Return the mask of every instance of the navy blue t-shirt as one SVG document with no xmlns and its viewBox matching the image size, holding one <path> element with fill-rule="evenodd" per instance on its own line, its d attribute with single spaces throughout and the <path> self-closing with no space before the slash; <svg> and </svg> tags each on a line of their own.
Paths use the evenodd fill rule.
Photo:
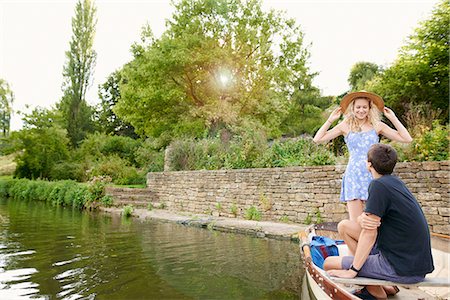
<svg viewBox="0 0 450 300">
<path fill-rule="evenodd" d="M 377 245 L 383 255 L 390 263 L 398 275 L 405 276 L 421 276 L 433 271 L 434 269 L 431 251 L 429 228 L 426 219 L 420 206 L 415 198 L 402 181 L 396 177 L 391 175 L 385 175 L 380 178 L 372 180 L 369 186 L 369 194 L 365 211 L 381 217 L 381 224 L 378 230 Z"/>
</svg>

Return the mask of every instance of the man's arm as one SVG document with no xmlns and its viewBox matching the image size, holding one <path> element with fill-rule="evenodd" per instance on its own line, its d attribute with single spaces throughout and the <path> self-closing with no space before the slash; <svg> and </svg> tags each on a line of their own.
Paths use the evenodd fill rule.
<svg viewBox="0 0 450 300">
<path fill-rule="evenodd" d="M 358 270 L 360 270 L 369 255 L 376 240 L 378 232 L 376 228 L 372 229 L 365 229 L 363 228 L 360 234 L 353 263 L 353 267 Z M 327 271 L 329 275 L 337 277 L 348 278 L 352 278 L 356 277 L 357 273 L 353 270 L 349 269 L 350 270 L 331 270 Z M 381 218 L 372 214 L 366 216 L 371 219 L 375 222 L 380 222 Z"/>
</svg>

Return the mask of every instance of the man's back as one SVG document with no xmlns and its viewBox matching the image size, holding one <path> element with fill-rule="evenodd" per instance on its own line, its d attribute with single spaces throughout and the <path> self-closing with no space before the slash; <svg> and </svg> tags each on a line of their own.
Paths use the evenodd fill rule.
<svg viewBox="0 0 450 300">
<path fill-rule="evenodd" d="M 417 201 L 401 180 L 394 176 L 390 175 L 385 175 L 381 177 L 373 180 L 369 187 L 369 197 L 366 204 L 366 212 L 374 214 L 381 217 L 381 225 L 378 232 L 377 245 L 383 255 L 387 258 L 389 262 L 394 268 L 397 274 L 405 276 L 422 275 L 432 272 L 434 268 L 431 253 L 430 236 L 427 222 L 421 208 Z"/>
</svg>

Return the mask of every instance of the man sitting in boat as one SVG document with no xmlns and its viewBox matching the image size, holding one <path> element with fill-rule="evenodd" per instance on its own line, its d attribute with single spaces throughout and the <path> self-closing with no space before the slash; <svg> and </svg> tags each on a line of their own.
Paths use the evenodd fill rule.
<svg viewBox="0 0 450 300">
<path fill-rule="evenodd" d="M 353 256 L 333 256 L 327 257 L 324 263 L 324 269 L 332 276 L 346 278 L 352 278 L 358 276 L 392 281 L 400 283 L 411 284 L 423 281 L 426 274 L 431 273 L 434 269 L 431 251 L 429 228 L 421 207 L 415 198 L 403 182 L 392 174 L 397 161 L 397 153 L 391 146 L 383 144 L 374 144 L 368 151 L 367 167 L 374 179 L 369 186 L 369 194 L 364 213 L 356 221 L 344 220 L 338 224 L 338 231 L 346 243 Z M 399 291 L 397 287 L 367 286 L 354 294 L 363 299 L 369 299 L 384 298 Z"/>
</svg>

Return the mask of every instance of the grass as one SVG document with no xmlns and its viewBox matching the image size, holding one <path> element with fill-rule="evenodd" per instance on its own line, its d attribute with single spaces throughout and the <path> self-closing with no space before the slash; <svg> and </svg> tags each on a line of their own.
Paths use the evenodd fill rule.
<svg viewBox="0 0 450 300">
<path fill-rule="evenodd" d="M 16 154 L 8 154 L 10 155 L 0 156 L 0 175 L 2 176 L 7 175 L 11 176 L 14 172 L 16 168 L 16 164 L 14 161 L 14 159 Z"/>
</svg>

